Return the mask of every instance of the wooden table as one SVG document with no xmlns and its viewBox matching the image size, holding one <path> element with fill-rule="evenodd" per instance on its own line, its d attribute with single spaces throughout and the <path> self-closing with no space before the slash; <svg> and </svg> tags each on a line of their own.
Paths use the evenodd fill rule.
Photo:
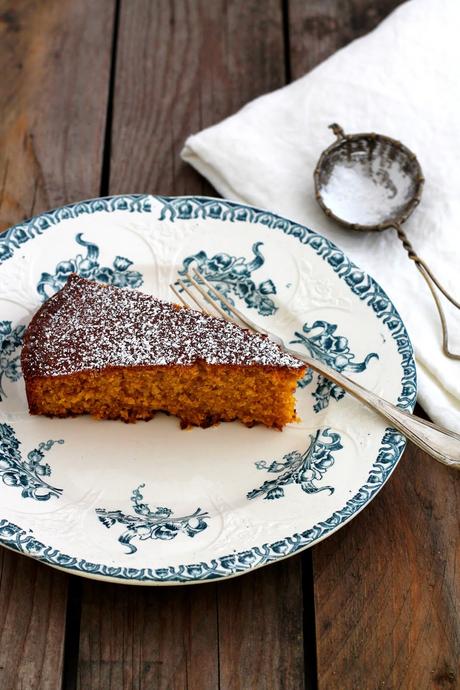
<svg viewBox="0 0 460 690">
<path fill-rule="evenodd" d="M 0 548 L 0 689 L 122 689 L 259 690 L 296 689 L 345 690 L 460 688 L 459 549 L 460 474 L 450 471 L 410 445 L 392 478 L 370 506 L 342 530 L 314 548 L 278 564 L 227 582 L 186 587 L 148 588 L 103 584 L 66 575 Z M 0 230 L 35 213 L 75 200 L 115 193 L 214 194 L 213 189 L 178 157 L 185 136 L 224 118 L 258 95 L 277 88 L 309 70 L 341 46 L 371 29 L 400 2 L 394 0 L 91 0 L 0 0 Z"/>
</svg>

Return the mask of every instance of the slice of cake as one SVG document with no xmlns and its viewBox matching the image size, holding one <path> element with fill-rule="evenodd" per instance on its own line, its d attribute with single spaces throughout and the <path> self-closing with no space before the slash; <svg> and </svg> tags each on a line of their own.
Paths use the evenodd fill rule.
<svg viewBox="0 0 460 690">
<path fill-rule="evenodd" d="M 121 419 L 128 422 L 151 419 L 157 411 L 165 411 L 180 418 L 182 427 L 193 425 L 206 427 L 220 421 L 239 420 L 249 426 L 258 423 L 281 429 L 287 423 L 296 421 L 294 393 L 297 382 L 305 373 L 305 365 L 283 351 L 268 338 L 243 329 L 235 324 L 132 290 L 103 285 L 72 275 L 63 289 L 45 303 L 34 316 L 25 334 L 22 362 L 30 413 L 62 417 L 85 414 L 104 419 Z"/>
</svg>

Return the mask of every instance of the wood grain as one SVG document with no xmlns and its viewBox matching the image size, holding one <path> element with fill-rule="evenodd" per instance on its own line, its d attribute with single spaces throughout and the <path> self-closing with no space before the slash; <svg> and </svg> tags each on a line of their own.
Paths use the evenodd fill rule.
<svg viewBox="0 0 460 690">
<path fill-rule="evenodd" d="M 302 76 L 322 61 L 351 41 L 369 32 L 396 7 L 401 4 L 402 0 L 340 0 L 288 0 L 289 49 L 290 57 L 291 77 L 295 79 Z"/>
<path fill-rule="evenodd" d="M 113 585 L 89 582 L 84 583 L 82 595 L 82 610 L 78 688 L 96 690 L 167 690 L 211 690 L 218 687 L 218 650 L 215 590 L 214 585 L 157 588 Z"/>
<path fill-rule="evenodd" d="M 1 548 L 0 553 L 0 688 L 4 690 L 45 688 L 51 690 L 60 688 L 63 662 L 63 644 L 65 629 L 67 582 L 66 576 Z"/>
<path fill-rule="evenodd" d="M 98 195 L 101 169 L 114 4 L 111 0 L 100 0 L 95 4 L 88 0 L 76 3 L 71 0 L 21 0 L 9 1 L 1 0 L 0 5 L 0 159 L 0 230 L 23 218 L 69 201 Z M 16 688 L 53 690 L 61 687 L 66 616 L 67 576 L 2 549 L 0 553 L 0 689 L 5 690 Z"/>
<path fill-rule="evenodd" d="M 260 690 L 300 690 L 304 688 L 304 652 L 301 557 L 295 557 L 242 577 L 220 583 L 218 593 L 219 644 L 220 656 L 220 689 L 225 690 L 255 689 Z"/>
<path fill-rule="evenodd" d="M 277 0 L 268 0 L 262 13 L 258 1 L 165 1 L 138 0 L 121 5 L 114 97 L 110 183 L 111 194 L 131 191 L 170 194 L 215 193 L 193 170 L 181 162 L 178 154 L 187 135 L 226 117 L 255 96 L 284 84 L 284 65 L 281 6 Z M 79 688 L 172 688 L 204 690 L 218 688 L 299 688 L 303 686 L 302 596 L 299 559 L 293 560 L 225 584 L 162 589 L 109 587 L 86 583 L 84 588 L 81 626 Z"/>
<path fill-rule="evenodd" d="M 95 5 L 89 0 L 75 3 L 70 0 L 49 0 L 45 3 L 35 0 L 21 0 L 14 2 L 2 1 L 0 15 L 1 66 L 0 105 L 2 117 L 0 124 L 0 216 L 2 229 L 24 218 L 52 207 L 98 194 L 99 189 L 103 148 L 113 19 L 113 0 L 101 0 Z"/>
<path fill-rule="evenodd" d="M 459 593 L 460 526 L 459 521 L 460 475 L 443 467 L 410 444 L 401 463 L 379 496 L 348 526 L 313 549 L 318 679 L 318 690 L 356 690 L 372 688 L 460 688 L 459 660 L 460 654 Z M 355 37 L 373 28 L 379 20 L 400 3 L 394 0 L 375 3 L 365 0 L 349 2 L 330 0 L 305 3 L 300 0 L 289 0 L 291 67 L 293 76 L 299 76 Z"/>
<path fill-rule="evenodd" d="M 459 666 L 460 652 L 460 620 L 459 616 L 460 582 L 458 575 L 460 552 L 460 475 L 444 467 L 411 446 L 380 495 L 349 526 L 316 547 L 313 552 L 318 653 L 319 690 L 334 690 L 340 678 L 340 689 L 375 688 L 455 688 L 460 686 Z"/>
<path fill-rule="evenodd" d="M 284 84 L 284 66 L 281 10 L 279 0 L 265 0 L 263 13 L 258 1 L 194 0 L 158 0 L 154 3 L 147 0 L 136 0 L 135 4 L 122 2 L 117 56 L 110 184 L 111 193 L 134 191 L 167 194 L 216 193 L 193 169 L 180 160 L 179 153 L 187 136 L 217 122 L 236 111 L 249 100 Z"/>
</svg>

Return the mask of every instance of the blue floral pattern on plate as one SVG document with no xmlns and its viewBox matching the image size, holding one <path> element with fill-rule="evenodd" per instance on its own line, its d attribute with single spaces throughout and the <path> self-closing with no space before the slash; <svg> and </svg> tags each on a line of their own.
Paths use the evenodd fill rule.
<svg viewBox="0 0 460 690">
<path fill-rule="evenodd" d="M 180 517 L 174 517 L 171 508 L 157 506 L 153 511 L 147 503 L 143 502 L 143 496 L 140 490 L 146 484 L 142 484 L 132 491 L 131 499 L 135 515 L 128 515 L 119 510 L 109 511 L 102 509 L 95 509 L 99 519 L 108 529 L 117 523 L 127 526 L 126 530 L 122 533 L 118 540 L 123 545 L 127 547 L 127 553 L 131 554 L 137 552 L 137 547 L 130 543 L 135 539 L 142 541 L 150 539 L 173 540 L 180 532 L 192 538 L 207 528 L 208 513 L 198 508 L 191 514 Z"/>
<path fill-rule="evenodd" d="M 81 246 L 86 248 L 86 255 L 79 254 L 75 257 L 58 263 L 53 274 L 47 273 L 42 273 L 37 285 L 37 290 L 43 302 L 64 287 L 70 275 L 75 272 L 82 277 L 118 287 L 125 287 L 136 288 L 142 285 L 143 281 L 141 273 L 129 269 L 133 262 L 125 257 L 116 256 L 111 267 L 107 266 L 101 266 L 99 260 L 99 248 L 95 243 L 84 240 L 82 233 L 78 233 L 75 238 L 76 242 Z"/>
<path fill-rule="evenodd" d="M 291 344 L 301 344 L 305 346 L 311 356 L 323 362 L 339 372 L 363 372 L 373 358 L 379 359 L 378 353 L 373 352 L 369 353 L 362 362 L 354 362 L 355 355 L 351 352 L 347 337 L 336 335 L 337 325 L 321 320 L 316 320 L 310 327 L 307 322 L 303 325 L 302 332 L 295 332 L 295 340 L 290 340 Z M 338 401 L 344 397 L 345 391 L 341 387 L 319 374 L 315 391 L 311 394 L 316 401 L 313 407 L 315 412 L 319 412 L 327 407 L 331 397 Z M 309 385 L 313 378 L 313 372 L 309 369 L 303 379 L 299 382 L 299 386 L 303 388 Z"/>
<path fill-rule="evenodd" d="M 51 449 L 53 445 L 65 443 L 62 439 L 56 441 L 50 440 L 39 443 L 38 447 L 30 451 L 27 455 L 27 459 L 23 459 L 19 449 L 20 443 L 10 425 L 0 423 L 0 478 L 5 486 L 20 488 L 22 498 L 31 498 L 38 501 L 47 501 L 52 497 L 59 498 L 63 490 L 52 486 L 43 478 L 51 476 L 51 469 L 49 464 L 43 462 L 45 453 Z"/>
<path fill-rule="evenodd" d="M 277 307 L 269 295 L 276 294 L 276 287 L 270 278 L 257 285 L 252 279 L 252 273 L 260 268 L 264 264 L 265 259 L 260 249 L 264 242 L 257 242 L 252 245 L 253 258 L 249 260 L 242 256 L 236 257 L 223 252 L 208 257 L 207 253 L 203 250 L 184 259 L 182 268 L 179 272 L 187 285 L 187 274 L 196 268 L 233 306 L 235 297 L 243 300 L 247 307 L 256 309 L 259 314 L 265 316 L 273 315 L 277 311 Z M 221 306 L 226 309 L 225 304 Z"/>
<path fill-rule="evenodd" d="M 248 492 L 247 498 L 252 499 L 262 496 L 266 499 L 272 500 L 285 497 L 285 487 L 290 484 L 297 484 L 305 493 L 310 494 L 328 490 L 331 495 L 334 491 L 334 487 L 328 486 L 318 487 L 315 482 L 321 480 L 326 471 L 334 464 L 335 458 L 333 454 L 343 448 L 340 434 L 333 432 L 328 428 L 322 430 L 318 430 L 315 435 L 310 435 L 310 444 L 304 452 L 295 451 L 285 454 L 282 461 L 259 461 L 255 463 L 256 469 L 279 475 L 274 479 L 265 481 L 259 488 Z"/>
<path fill-rule="evenodd" d="M 368 477 L 367 481 L 353 497 L 349 499 L 341 510 L 334 511 L 327 519 L 316 524 L 311 528 L 276 541 L 226 555 L 206 562 L 184 564 L 159 568 L 140 568 L 117 566 L 92 562 L 69 555 L 38 541 L 19 526 L 6 519 L 0 519 L 0 541 L 17 552 L 33 556 L 43 562 L 76 572 L 120 581 L 162 583 L 187 583 L 199 581 L 210 581 L 240 574 L 257 567 L 266 565 L 293 554 L 314 544 L 351 518 L 369 502 L 387 479 L 393 470 L 406 445 L 406 439 L 400 434 L 389 428 L 383 436 L 381 449 Z"/>
<path fill-rule="evenodd" d="M 2 384 L 3 376 L 13 382 L 18 381 L 21 377 L 20 354 L 19 349 L 22 345 L 23 336 L 25 331 L 25 326 L 20 325 L 13 327 L 11 321 L 5 320 L 0 322 L 0 402 L 7 396 L 3 389 Z"/>
</svg>

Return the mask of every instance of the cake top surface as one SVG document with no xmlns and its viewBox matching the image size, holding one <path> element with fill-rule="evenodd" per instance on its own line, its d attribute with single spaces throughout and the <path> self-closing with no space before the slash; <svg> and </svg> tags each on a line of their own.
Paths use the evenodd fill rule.
<svg viewBox="0 0 460 690">
<path fill-rule="evenodd" d="M 106 286 L 72 274 L 63 289 L 43 304 L 30 323 L 25 336 L 22 360 L 24 377 L 65 375 L 90 370 L 101 370 L 111 367 L 190 365 L 201 359 L 209 364 L 248 365 L 299 368 L 305 366 L 301 361 L 285 353 L 267 337 L 247 331 L 232 323 L 163 301 L 135 290 Z"/>
</svg>

